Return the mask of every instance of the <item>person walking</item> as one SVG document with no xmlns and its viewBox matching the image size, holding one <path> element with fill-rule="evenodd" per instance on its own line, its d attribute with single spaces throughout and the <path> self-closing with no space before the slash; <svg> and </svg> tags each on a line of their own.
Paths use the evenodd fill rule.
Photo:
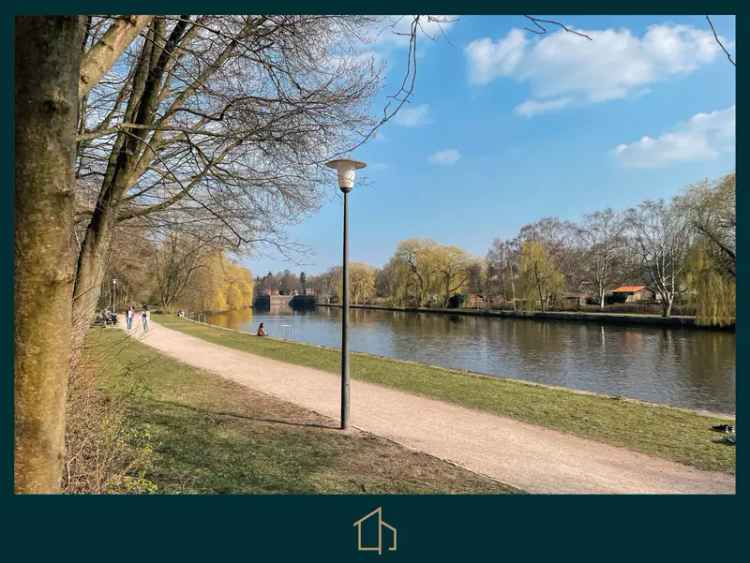
<svg viewBox="0 0 750 563">
<path fill-rule="evenodd" d="M 126 315 L 127 329 L 128 331 L 132 330 L 133 321 L 134 315 L 134 309 L 132 305 L 129 305 L 128 308 Z"/>
<path fill-rule="evenodd" d="M 148 306 L 144 304 L 143 312 L 142 310 L 141 317 L 143 329 L 144 332 L 148 332 L 149 328 L 149 315 Z"/>
</svg>

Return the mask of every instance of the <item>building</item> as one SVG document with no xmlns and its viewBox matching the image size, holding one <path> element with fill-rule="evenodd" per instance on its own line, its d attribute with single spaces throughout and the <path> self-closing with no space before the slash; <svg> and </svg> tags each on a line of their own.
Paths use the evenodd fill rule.
<svg viewBox="0 0 750 563">
<path fill-rule="evenodd" d="M 570 292 L 566 293 L 563 293 L 560 298 L 563 305 L 567 307 L 575 307 L 573 308 L 584 306 L 592 299 L 592 295 L 590 293 L 582 292 Z"/>
<path fill-rule="evenodd" d="M 469 294 L 463 304 L 463 308 L 470 308 L 474 309 L 485 308 L 487 302 L 483 295 L 479 294 Z"/>
<path fill-rule="evenodd" d="M 654 292 L 644 285 L 624 285 L 612 290 L 611 294 L 612 298 L 612 302 L 619 303 L 626 303 L 649 302 L 654 300 L 655 296 Z"/>
</svg>

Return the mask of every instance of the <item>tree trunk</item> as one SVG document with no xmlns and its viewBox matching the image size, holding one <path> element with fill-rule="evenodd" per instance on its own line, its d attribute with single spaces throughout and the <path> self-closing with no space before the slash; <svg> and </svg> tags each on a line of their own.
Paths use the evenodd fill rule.
<svg viewBox="0 0 750 563">
<path fill-rule="evenodd" d="M 535 275 L 535 279 L 540 299 L 540 307 L 542 312 L 546 311 L 545 310 L 545 301 L 543 295 L 542 287 L 542 283 L 539 277 L 538 270 L 538 266 L 535 262 L 534 267 Z"/>
<path fill-rule="evenodd" d="M 106 271 L 107 262 L 114 225 L 114 210 L 108 206 L 98 208 L 86 233 L 79 257 L 77 266 L 72 306 L 72 317 L 71 321 L 73 329 L 71 342 L 72 352 L 71 361 L 74 366 L 77 362 L 83 347 L 83 343 L 91 321 L 95 314 L 96 308 L 101 292 L 101 287 Z"/>
<path fill-rule="evenodd" d="M 101 189 L 91 221 L 88 226 L 78 261 L 74 291 L 73 314 L 73 352 L 72 363 L 76 363 L 87 331 L 94 314 L 106 268 L 121 197 L 127 191 L 129 178 L 143 150 L 142 143 L 146 134 L 143 130 L 126 137 L 116 154 L 111 157 L 105 182 Z M 169 56 L 174 50 L 187 25 L 187 20 L 182 20 L 176 24 L 155 65 L 146 67 L 149 52 L 144 49 L 140 55 L 144 70 L 148 70 L 142 95 L 137 101 L 137 111 L 133 122 L 146 125 L 151 122 L 157 101 L 157 95 Z M 160 17 L 153 21 L 154 29 L 160 29 L 164 22 Z M 135 107 L 136 99 L 130 98 L 131 107 Z"/>
<path fill-rule="evenodd" d="M 664 298 L 662 303 L 663 305 L 663 317 L 670 317 L 673 305 L 673 297 L 669 296 L 671 297 L 665 298 Z"/>
<path fill-rule="evenodd" d="M 71 303 L 73 284 L 73 199 L 75 139 L 77 120 L 79 70 L 84 18 L 52 16 L 16 17 L 15 42 L 15 177 L 14 378 L 14 416 L 15 426 L 14 489 L 20 493 L 54 493 L 60 490 L 64 457 L 65 404 L 70 361 Z"/>
</svg>

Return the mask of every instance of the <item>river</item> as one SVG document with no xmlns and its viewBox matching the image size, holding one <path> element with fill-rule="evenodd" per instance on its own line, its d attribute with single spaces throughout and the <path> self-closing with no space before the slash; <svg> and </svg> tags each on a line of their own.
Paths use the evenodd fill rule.
<svg viewBox="0 0 750 563">
<path fill-rule="evenodd" d="M 734 414 L 736 407 L 736 336 L 734 332 L 671 328 L 605 325 L 587 322 L 541 321 L 524 319 L 492 318 L 353 309 L 350 313 L 350 349 L 356 351 L 488 374 L 684 407 Z M 310 311 L 296 311 L 286 308 L 263 311 L 244 310 L 208 316 L 208 323 L 254 333 L 261 321 L 271 336 L 332 347 L 340 347 L 341 311 L 337 308 L 319 307 Z"/>
</svg>

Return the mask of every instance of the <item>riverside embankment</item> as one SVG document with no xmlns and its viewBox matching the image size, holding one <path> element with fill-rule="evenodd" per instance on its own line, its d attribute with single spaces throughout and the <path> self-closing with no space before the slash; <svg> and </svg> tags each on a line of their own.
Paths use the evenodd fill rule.
<svg viewBox="0 0 750 563">
<path fill-rule="evenodd" d="M 547 320 L 581 322 L 592 322 L 605 324 L 656 326 L 710 330 L 724 330 L 735 331 L 735 325 L 724 327 L 708 327 L 697 324 L 694 316 L 678 316 L 664 317 L 660 315 L 648 314 L 574 311 L 515 311 L 507 310 L 458 308 L 454 309 L 440 308 L 399 307 L 375 305 L 349 305 L 353 309 L 375 310 L 401 312 L 487 317 L 492 318 L 506 318 L 527 319 L 541 321 Z M 321 307 L 341 308 L 341 304 L 327 304 L 317 303 Z"/>
</svg>

